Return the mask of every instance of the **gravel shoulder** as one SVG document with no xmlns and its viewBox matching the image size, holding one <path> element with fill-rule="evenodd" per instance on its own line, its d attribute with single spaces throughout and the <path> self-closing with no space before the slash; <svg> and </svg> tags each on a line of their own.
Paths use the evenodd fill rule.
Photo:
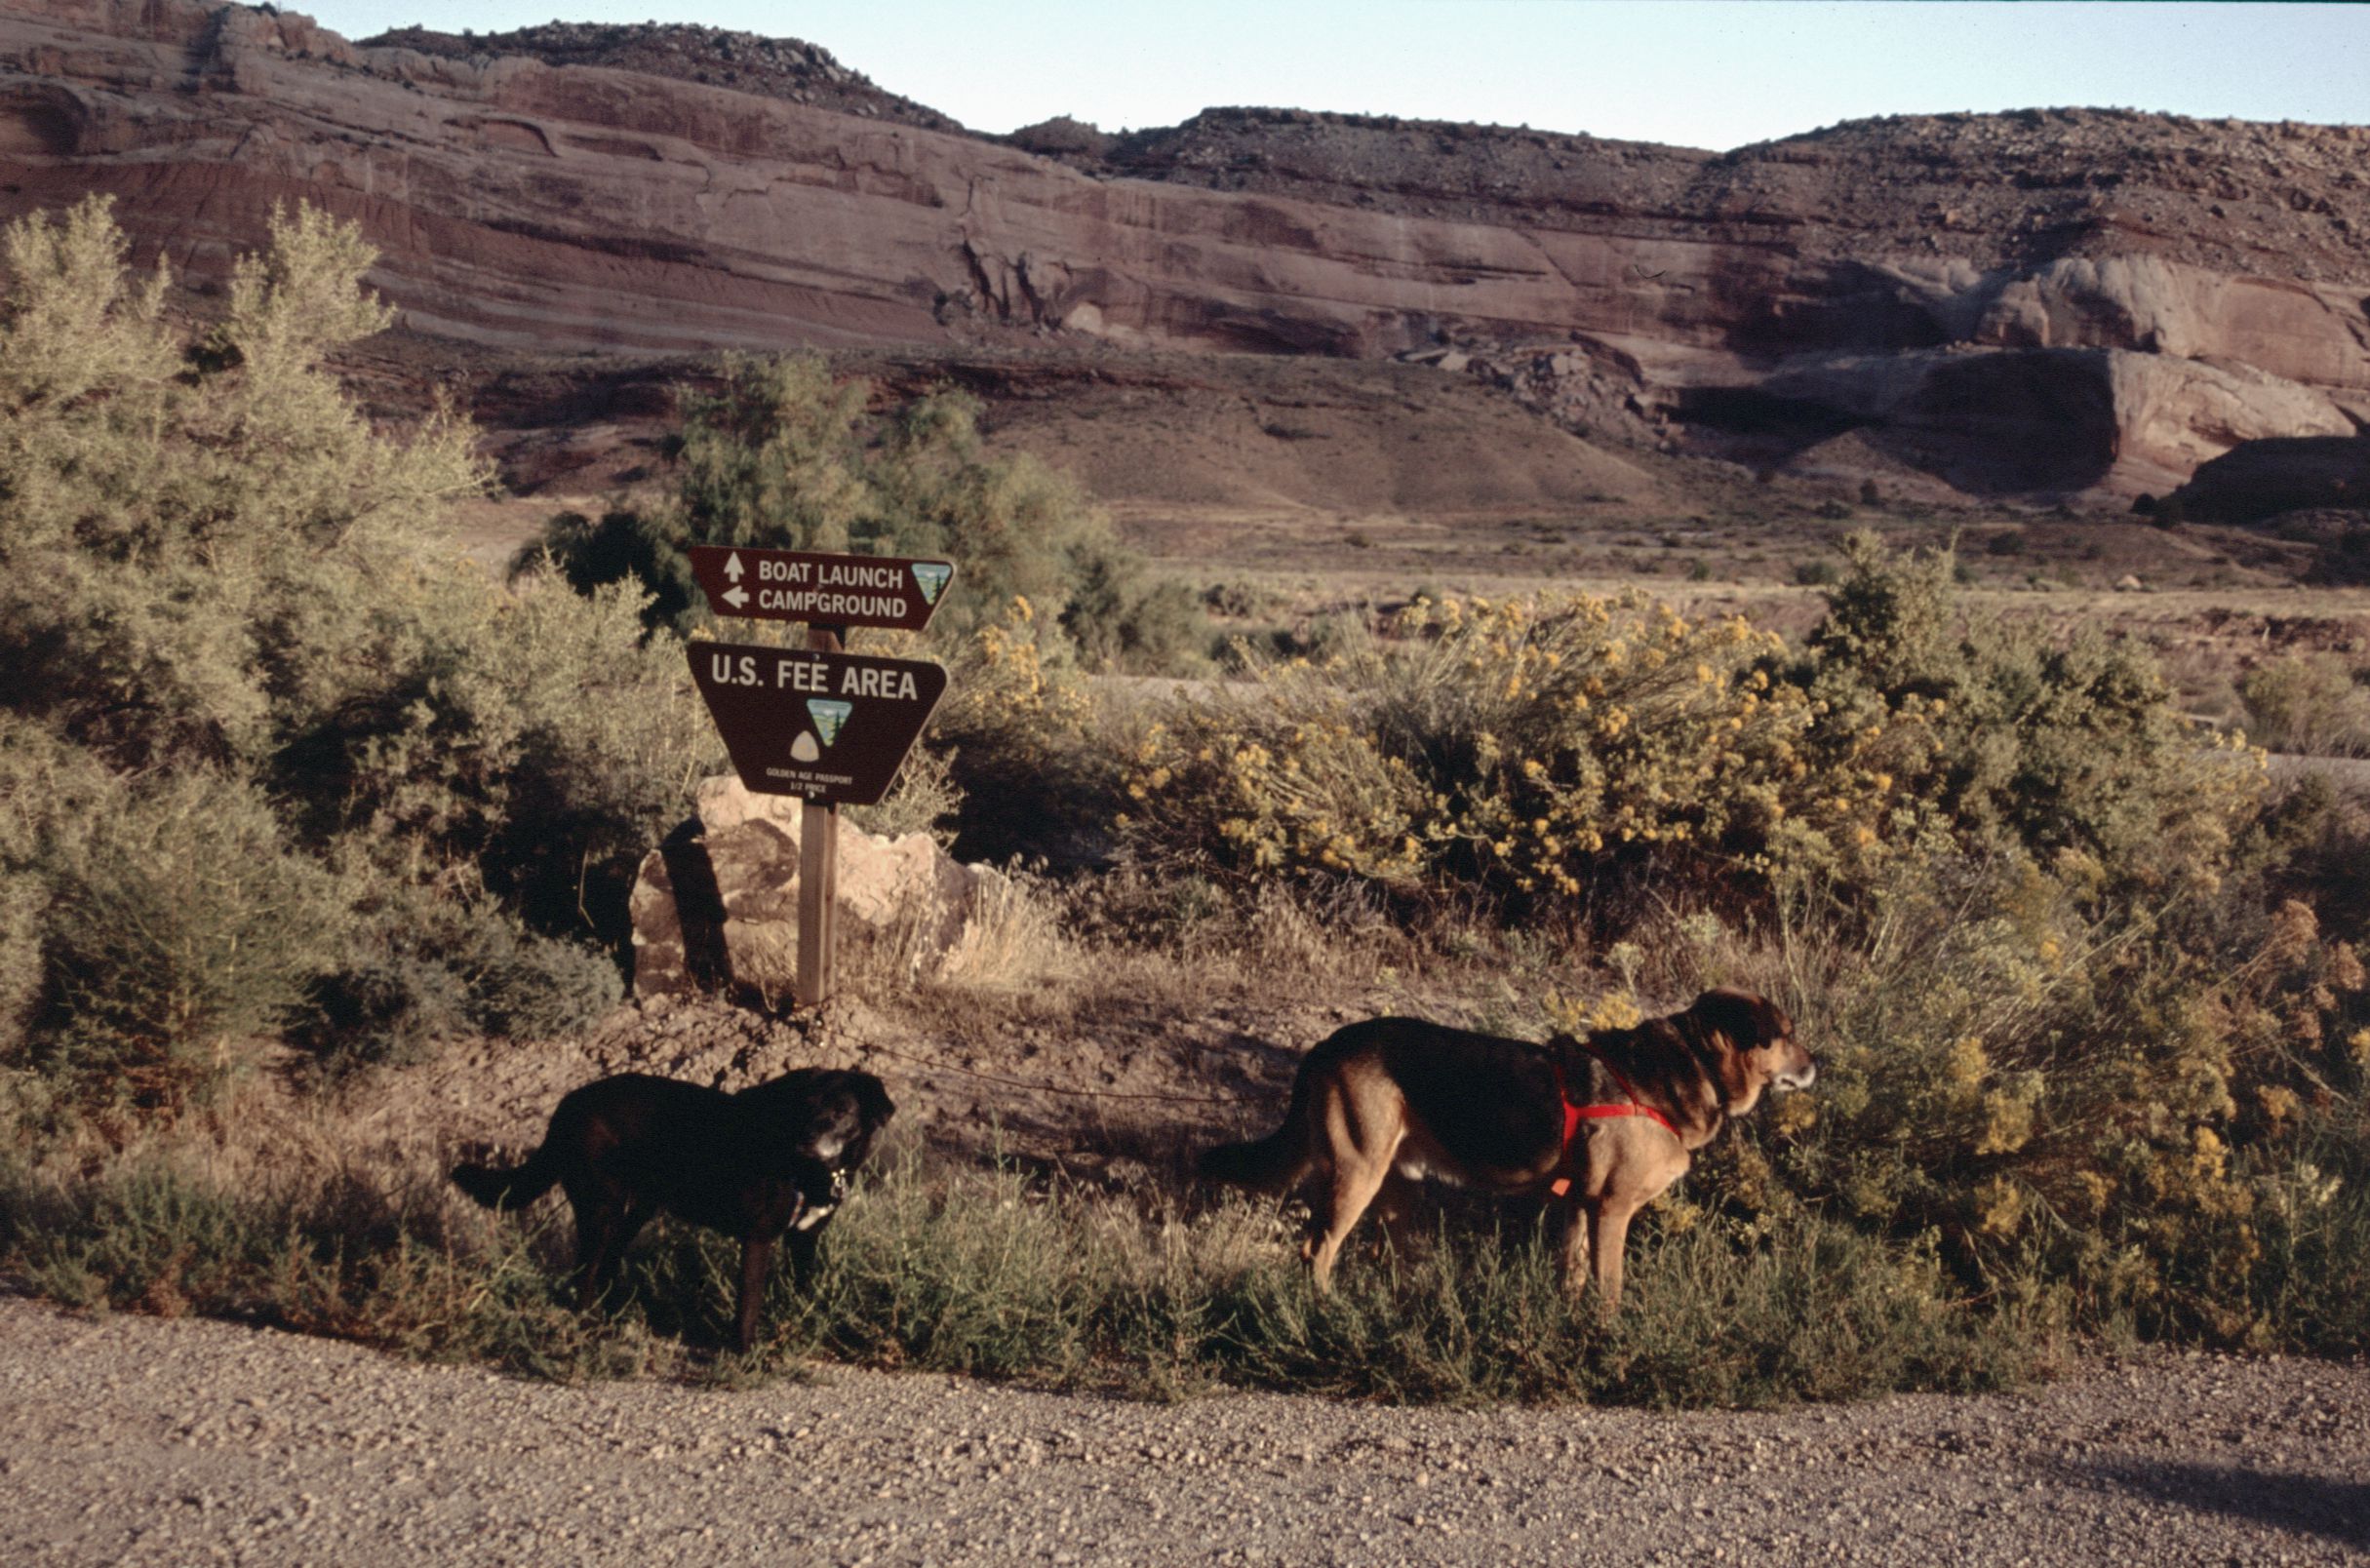
<svg viewBox="0 0 2370 1568">
<path fill-rule="evenodd" d="M 0 1558 L 19 1565 L 423 1562 L 1179 1563 L 1496 1564 L 1521 1561 L 1922 1564 L 2370 1563 L 2370 1366 L 2163 1352 L 2087 1364 L 2067 1380 L 2021 1394 L 1908 1397 L 1769 1414 L 1572 1410 L 1393 1410 L 1264 1394 L 1224 1394 L 1171 1406 L 1019 1391 L 955 1379 L 819 1368 L 810 1381 L 731 1392 L 645 1382 L 551 1387 L 462 1368 L 418 1366 L 358 1347 L 212 1321 L 76 1315 L 20 1298 L 0 1301 Z"/>
</svg>

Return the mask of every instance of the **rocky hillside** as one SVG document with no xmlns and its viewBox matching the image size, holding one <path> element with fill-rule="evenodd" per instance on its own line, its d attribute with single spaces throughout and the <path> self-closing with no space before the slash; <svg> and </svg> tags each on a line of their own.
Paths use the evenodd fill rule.
<svg viewBox="0 0 2370 1568">
<path fill-rule="evenodd" d="M 554 25 L 479 39 L 405 30 L 357 46 L 293 14 L 178 0 L 12 0 L 0 17 L 0 216 L 110 191 L 128 227 L 202 289 L 258 235 L 272 203 L 301 196 L 359 220 L 384 255 L 377 279 L 416 333 L 500 349 L 644 353 L 799 345 L 930 351 L 1047 345 L 1108 355 L 1155 349 L 1410 360 L 1491 379 L 1571 430 L 1805 473 L 1875 473 L 1979 496 L 2161 492 L 2244 439 L 2349 435 L 2370 419 L 2370 129 L 2203 122 L 2106 110 L 1913 118 L 1852 124 L 1723 155 L 1541 132 L 1222 108 L 1175 128 L 1113 137 L 1070 121 L 984 138 L 852 73 L 816 46 L 692 27 Z"/>
<path fill-rule="evenodd" d="M 814 44 L 711 27 L 660 23 L 596 24 L 556 21 L 501 33 L 456 35 L 417 26 L 393 29 L 363 41 L 364 50 L 402 49 L 463 62 L 499 58 L 529 58 L 549 66 L 599 67 L 665 77 L 936 131 L 959 133 L 965 128 L 948 116 L 884 90 Z"/>
</svg>

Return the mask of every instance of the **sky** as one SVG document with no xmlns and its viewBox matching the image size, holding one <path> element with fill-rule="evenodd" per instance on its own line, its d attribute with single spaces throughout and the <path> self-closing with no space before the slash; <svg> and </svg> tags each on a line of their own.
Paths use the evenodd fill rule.
<svg viewBox="0 0 2370 1568">
<path fill-rule="evenodd" d="M 415 22 L 446 30 L 500 31 L 550 20 L 685 21 L 809 41 L 889 89 L 991 134 L 1065 114 L 1111 131 L 1175 125 L 1206 106 L 1260 105 L 1512 125 L 1721 150 L 1873 115 L 2063 106 L 2126 107 L 2210 117 L 2370 124 L 2370 5 L 1999 3 L 1995 0 L 811 0 L 800 5 L 733 0 L 296 0 L 288 4 L 353 40 Z"/>
</svg>

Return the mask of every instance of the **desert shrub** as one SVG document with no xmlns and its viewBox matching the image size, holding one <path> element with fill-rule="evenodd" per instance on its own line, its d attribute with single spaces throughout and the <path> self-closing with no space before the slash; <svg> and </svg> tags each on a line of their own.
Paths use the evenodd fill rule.
<svg viewBox="0 0 2370 1568">
<path fill-rule="evenodd" d="M 641 618 L 646 627 L 664 625 L 688 627 L 698 621 L 705 600 L 691 570 L 690 557 L 673 541 L 657 518 L 626 508 L 612 508 L 596 520 L 571 510 L 548 521 L 540 537 L 520 550 L 510 566 L 513 577 L 543 571 L 556 572 L 580 594 L 589 595 L 620 583 L 639 584 L 644 597 Z"/>
<path fill-rule="evenodd" d="M 2070 851 L 2054 865 L 1977 859 L 1947 850 L 1896 862 L 1868 921 L 1797 920 L 1786 960 L 1798 1026 L 1820 1054 L 1818 1091 L 1782 1100 L 1710 1156 L 1691 1194 L 1742 1223 L 1788 1223 L 1807 1212 L 1905 1240 L 1927 1235 L 1969 1293 L 2052 1306 L 2078 1326 L 2348 1352 L 2360 1343 L 2361 1316 L 2282 1277 L 2298 1256 L 2352 1281 L 2370 1265 L 2370 1211 L 2350 1201 L 2352 1173 L 2370 1159 L 2360 1117 L 2363 1046 L 2352 1043 L 2370 1004 L 2358 957 L 2293 901 L 2264 910 L 2250 885 L 2235 900 L 2163 905 L 2106 897 L 2096 867 Z"/>
<path fill-rule="evenodd" d="M 0 1068 L 21 1065 L 37 1042 L 49 979 L 45 950 L 59 868 L 63 860 L 80 850 L 99 817 L 122 794 L 118 781 L 95 757 L 39 725 L 0 710 Z"/>
<path fill-rule="evenodd" d="M 101 805 L 86 836 L 42 866 L 50 896 L 42 939 L 50 1013 L 40 1063 L 53 1071 L 143 1105 L 177 1105 L 240 1065 L 246 1040 L 275 1032 L 301 1001 L 307 985 L 335 961 L 348 917 L 327 869 L 291 846 L 278 813 L 255 786 L 205 767 L 129 781 Z"/>
<path fill-rule="evenodd" d="M 1067 642 L 1025 598 L 1015 600 L 1003 617 L 978 628 L 951 659 L 949 691 L 932 723 L 928 747 L 943 754 L 960 794 L 958 852 L 967 858 L 1048 858 L 1067 865 L 1096 860 L 1107 847 L 1117 790 L 1113 715 L 1091 695 L 1069 654 Z"/>
<path fill-rule="evenodd" d="M 38 878 L 21 872 L 0 871 L 0 1065 L 14 1063 L 24 1050 L 43 994 L 44 974 L 41 932 L 49 887 Z"/>
<path fill-rule="evenodd" d="M 2250 738 L 2273 750 L 2312 756 L 2370 756 L 2370 686 L 2341 656 L 2290 653 L 2258 664 L 2241 678 L 2238 690 L 2246 709 Z"/>
<path fill-rule="evenodd" d="M 1254 583 L 1231 580 L 1211 584 L 1204 590 L 1203 605 L 1210 613 L 1232 619 L 1246 620 L 1266 612 L 1272 596 Z"/>
<path fill-rule="evenodd" d="M 912 833 L 927 833 L 944 844 L 953 843 L 965 802 L 953 753 L 941 745 L 917 744 L 908 754 L 889 793 L 875 804 L 845 808 L 848 820 L 864 831 L 891 839 Z"/>
<path fill-rule="evenodd" d="M 861 380 L 835 385 L 826 363 L 815 355 L 761 359 L 733 356 L 722 363 L 720 385 L 713 392 L 688 391 L 682 396 L 681 476 L 676 499 L 681 515 L 668 520 L 679 541 L 761 545 L 833 551 L 852 548 L 872 508 L 859 425 L 869 390 Z"/>
<path fill-rule="evenodd" d="M 1652 899 L 1763 904 L 1784 878 L 1812 878 L 1847 903 L 1863 903 L 1896 856 L 1946 843 L 1964 853 L 2044 860 L 2065 851 L 2088 856 L 2114 884 L 2164 888 L 2213 880 L 2258 802 L 2261 759 L 2236 742 L 2196 733 L 2145 650 L 2083 632 L 2067 639 L 1960 608 L 1949 552 L 1900 556 L 1867 534 L 1853 536 L 1826 616 L 1797 654 L 1739 620 L 1697 624 L 1638 599 L 1455 600 L 1418 607 L 1377 632 L 1357 628 L 1323 660 L 1276 660 L 1245 651 L 1243 683 L 1182 695 L 1127 758 L 1126 834 L 1150 864 L 1238 882 L 1343 875 L 1421 897 L 1476 890 L 1511 911 L 1563 906 L 1617 927 Z"/>
<path fill-rule="evenodd" d="M 410 1064 L 427 1058 L 438 1045 L 468 1033 L 471 1009 L 467 982 L 447 952 L 422 952 L 409 942 L 378 953 L 358 950 L 313 982 L 288 1029 L 289 1039 L 310 1053 L 323 1071 L 334 1077 L 371 1066 Z"/>
<path fill-rule="evenodd" d="M 1088 667 L 1163 673 L 1192 666 L 1202 661 L 1206 623 L 1198 598 L 1187 584 L 1173 580 L 1150 581 L 1134 558 L 1114 552 L 1091 558 L 1083 564 L 1061 623 Z"/>
<path fill-rule="evenodd" d="M 239 264 L 228 313 L 185 372 L 175 339 L 124 281 L 120 244 L 100 203 L 86 203 L 59 226 L 28 219 L 9 231 L 15 286 L 1 333 L 7 365 L 97 362 L 115 379 L 79 378 L 68 403 L 44 379 L 0 380 L 0 649 L 27 673 L 6 703 L 123 768 L 205 759 L 253 778 L 298 810 L 310 842 L 357 828 L 400 836 L 442 857 L 478 860 L 496 888 L 517 892 L 552 924 L 573 908 L 584 868 L 647 839 L 710 748 L 682 670 L 635 645 L 637 602 L 615 591 L 586 602 L 530 579 L 508 593 L 438 547 L 430 530 L 445 503 L 484 485 L 465 426 L 438 414 L 406 441 L 376 434 L 317 362 L 330 349 L 384 323 L 357 282 L 370 257 L 353 232 L 307 210 L 275 220 L 269 254 Z"/>
<path fill-rule="evenodd" d="M 2307 770 L 2269 803 L 2258 832 L 2247 847 L 2262 858 L 2265 884 L 2259 899 L 2267 908 L 2291 898 L 2308 904 L 2336 937 L 2359 943 L 2370 942 L 2370 880 L 2359 876 L 2359 867 L 2370 862 L 2370 798 L 2341 788 L 2325 770 Z"/>
<path fill-rule="evenodd" d="M 866 412 L 871 388 L 861 380 L 836 382 L 822 358 L 805 355 L 770 359 L 726 356 L 715 388 L 681 393 L 682 431 L 674 493 L 648 505 L 613 508 L 596 523 L 573 512 L 553 521 L 538 547 L 579 590 L 618 581 L 638 581 L 650 597 L 647 620 L 684 633 L 709 619 L 685 554 L 695 543 L 949 558 L 961 568 L 956 590 L 934 618 L 933 629 L 958 644 L 1017 598 L 1032 602 L 1096 664 L 1154 669 L 1190 655 L 1201 640 L 1200 606 L 1183 586 L 1149 580 L 1139 560 L 1121 547 L 1107 518 L 1070 479 L 1026 453 L 992 454 L 979 432 L 977 402 L 954 390 L 928 393 L 874 420 Z"/>
<path fill-rule="evenodd" d="M 1804 692 L 1770 677 L 1778 641 L 1735 619 L 1696 624 L 1639 598 L 1420 603 L 1379 635 L 1354 628 L 1323 663 L 1250 658 L 1242 684 L 1182 695 L 1128 757 L 1126 832 L 1135 850 L 1156 865 L 1245 882 L 1340 874 L 1411 893 L 1477 888 L 1515 906 L 1577 902 L 1651 878 L 1710 889 L 1739 871 L 1753 879 L 1795 857 L 1846 862 L 1875 841 L 1890 779 L 1841 762 L 1814 778 L 1797 753 L 1820 718 Z"/>
<path fill-rule="evenodd" d="M 193 340 L 162 316 L 163 274 L 135 283 L 104 201 L 8 226 L 0 340 L 0 653 L 13 676 L 0 697 L 0 875 L 18 895 L 0 938 L 0 1008 L 11 1050 L 91 1087 L 161 1103 L 197 1089 L 237 1054 L 237 1039 L 316 1019 L 341 977 L 392 963 L 431 998 L 421 965 L 451 969 L 476 1019 L 505 1027 L 554 1015 L 549 1000 L 496 1005 L 494 994 L 535 990 L 472 956 L 505 921 L 547 935 L 620 928 L 624 872 L 672 818 L 713 746 L 679 662 L 639 647 L 639 601 L 615 590 L 586 599 L 535 578 L 505 588 L 456 558 L 439 534 L 442 507 L 486 483 L 466 425 L 439 411 L 406 434 L 375 430 L 322 365 L 329 352 L 384 325 L 388 313 L 359 287 L 371 255 L 353 229 L 306 209 L 274 216 L 267 252 L 238 262 L 222 318 Z M 540 936 L 512 944 L 567 995 L 586 995 L 585 959 L 545 954 Z M 370 951 L 393 914 L 446 940 Z"/>
<path fill-rule="evenodd" d="M 484 922 L 471 1003 L 473 1021 L 482 1033 L 522 1039 L 545 1039 L 581 1029 L 615 1005 L 624 992 L 619 966 L 606 955 L 578 943 L 559 940 L 505 922 Z"/>
<path fill-rule="evenodd" d="M 425 875 L 454 863 L 547 930 L 592 927 L 607 938 L 622 938 L 623 902 L 636 863 L 678 817 L 691 785 L 720 762 L 721 746 L 691 689 L 680 647 L 642 645 L 638 599 L 623 585 L 579 597 L 543 575 L 516 579 L 506 591 L 461 563 L 390 575 L 381 584 L 369 635 L 358 640 L 375 678 L 292 734 L 276 761 L 275 776 L 314 805 L 324 828 L 362 833 L 383 866 L 400 875 Z"/>
<path fill-rule="evenodd" d="M 624 992 L 620 966 L 610 952 L 534 931 L 489 895 L 466 896 L 451 888 L 403 888 L 353 902 L 365 910 L 332 965 L 314 979 L 286 1030 L 292 1041 L 309 1050 L 332 1075 L 375 1065 L 402 1065 L 426 1058 L 439 1043 L 475 1034 L 535 1040 L 584 1027 L 616 1003 Z"/>
<path fill-rule="evenodd" d="M 2090 855 L 2113 877 L 2168 885 L 2185 877 L 2210 877 L 2236 825 L 2254 810 L 2261 782 L 2260 757 L 2236 742 L 2197 734 L 2148 651 L 2086 628 L 2061 640 L 2035 624 L 1966 612 L 1955 596 L 1956 562 L 1949 550 L 1901 555 L 1862 532 L 1845 541 L 1847 570 L 1829 595 L 1829 614 L 1807 638 L 1803 656 L 1787 666 L 1786 683 L 1805 693 L 1816 718 L 1802 754 L 1816 774 L 1875 768 L 1918 821 L 1973 850 L 2046 857 L 2066 848 Z M 1902 816 L 1889 831 L 1902 837 L 1910 819 Z"/>
<path fill-rule="evenodd" d="M 355 285 L 368 258 L 349 232 L 308 212 L 274 219 L 270 256 L 240 264 L 228 316 L 194 368 L 156 308 L 162 274 L 136 293 L 121 263 L 124 244 L 102 201 L 92 199 L 55 224 L 36 216 L 9 226 L 5 247 L 12 286 L 0 313 L 0 653 L 18 673 L 7 701 L 129 767 L 169 758 L 252 765 L 277 745 L 285 717 L 336 699 L 316 683 L 339 658 L 380 573 L 406 562 L 444 504 L 482 487 L 484 475 L 457 421 L 433 416 L 408 442 L 377 435 L 318 365 L 320 356 L 384 320 Z M 323 302 L 336 282 L 347 297 L 342 306 Z"/>
</svg>

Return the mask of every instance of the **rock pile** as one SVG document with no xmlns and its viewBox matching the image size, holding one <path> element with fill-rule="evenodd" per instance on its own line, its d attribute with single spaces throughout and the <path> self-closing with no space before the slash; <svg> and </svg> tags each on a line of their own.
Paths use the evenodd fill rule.
<svg viewBox="0 0 2370 1568">
<path fill-rule="evenodd" d="M 695 813 L 645 859 L 631 897 L 635 995 L 645 997 L 715 990 L 775 1002 L 789 999 L 796 973 L 802 802 L 792 797 L 754 795 L 731 776 L 710 778 L 697 790 Z M 839 932 L 843 956 L 873 946 L 906 969 L 923 972 L 957 959 L 973 932 L 983 903 L 1005 881 L 992 867 L 959 864 L 924 833 L 884 839 L 842 822 L 838 846 Z"/>
</svg>

